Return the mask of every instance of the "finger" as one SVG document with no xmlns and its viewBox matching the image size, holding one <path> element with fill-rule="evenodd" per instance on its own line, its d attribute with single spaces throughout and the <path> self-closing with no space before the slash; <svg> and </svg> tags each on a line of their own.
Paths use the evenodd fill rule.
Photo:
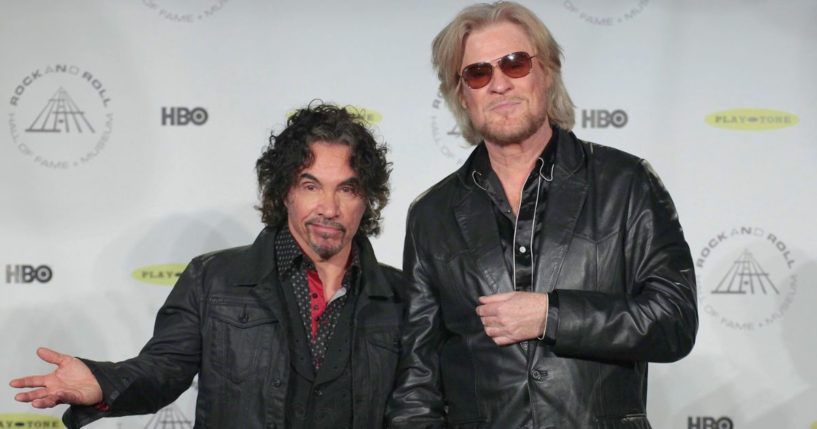
<svg viewBox="0 0 817 429">
<path fill-rule="evenodd" d="M 484 326 L 487 327 L 500 327 L 503 325 L 498 317 L 486 316 L 485 317 L 481 317 L 481 321 Z"/>
<path fill-rule="evenodd" d="M 11 380 L 10 385 L 12 387 L 18 388 L 35 387 L 45 387 L 45 375 L 37 375 L 35 376 L 28 376 L 16 379 Z"/>
<path fill-rule="evenodd" d="M 19 393 L 15 395 L 14 399 L 20 402 L 31 402 L 35 400 L 44 398 L 49 395 L 47 389 L 38 389 L 30 391 Z"/>
<path fill-rule="evenodd" d="M 46 398 L 34 400 L 31 404 L 33 407 L 42 409 L 43 408 L 52 408 L 60 403 L 55 396 L 47 396 Z"/>
<path fill-rule="evenodd" d="M 485 304 L 492 303 L 501 302 L 505 301 L 509 299 L 513 296 L 515 292 L 506 292 L 492 295 L 480 296 L 479 300 L 481 304 Z"/>
<path fill-rule="evenodd" d="M 492 303 L 488 304 L 481 305 L 476 307 L 476 313 L 481 317 L 494 317 L 498 315 L 499 304 Z"/>
<path fill-rule="evenodd" d="M 70 358 L 70 356 L 60 353 L 45 347 L 41 347 L 37 349 L 37 355 L 43 360 L 49 363 L 60 365 L 66 358 Z"/>
<path fill-rule="evenodd" d="M 512 344 L 514 344 L 516 341 L 509 337 L 500 335 L 501 336 L 498 336 L 492 337 L 492 339 L 496 345 L 500 346 L 504 346 Z"/>
<path fill-rule="evenodd" d="M 484 327 L 485 334 L 494 339 L 501 337 L 505 337 L 508 333 L 504 328 L 498 327 Z"/>
</svg>

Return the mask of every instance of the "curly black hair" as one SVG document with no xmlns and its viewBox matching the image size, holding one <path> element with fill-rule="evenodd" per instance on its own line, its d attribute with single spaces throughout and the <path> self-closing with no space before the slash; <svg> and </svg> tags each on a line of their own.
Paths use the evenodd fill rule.
<svg viewBox="0 0 817 429">
<path fill-rule="evenodd" d="M 388 182 L 392 164 L 386 160 L 387 148 L 385 144 L 378 144 L 367 127 L 362 117 L 343 108 L 317 100 L 298 110 L 288 119 L 286 128 L 279 135 L 271 134 L 269 144 L 256 164 L 261 205 L 257 207 L 261 212 L 263 221 L 267 226 L 281 227 L 287 222 L 287 211 L 284 202 L 299 173 L 312 164 L 314 158 L 309 146 L 317 140 L 348 145 L 351 150 L 351 167 L 358 176 L 361 194 L 366 199 L 366 208 L 358 230 L 367 236 L 378 235 L 381 229 L 381 212 L 387 203 L 390 193 Z"/>
</svg>

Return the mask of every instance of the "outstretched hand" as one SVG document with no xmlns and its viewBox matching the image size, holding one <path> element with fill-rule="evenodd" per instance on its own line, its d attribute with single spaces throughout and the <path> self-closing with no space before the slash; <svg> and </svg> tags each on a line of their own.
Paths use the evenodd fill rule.
<svg viewBox="0 0 817 429">
<path fill-rule="evenodd" d="M 43 347 L 37 349 L 37 355 L 46 362 L 57 365 L 56 369 L 49 374 L 28 376 L 11 380 L 10 387 L 35 389 L 15 395 L 15 400 L 22 402 L 30 402 L 34 408 L 51 408 L 58 404 L 87 405 L 93 405 L 102 401 L 103 397 L 101 387 L 88 367 L 77 358 L 57 352 Z"/>
<path fill-rule="evenodd" d="M 510 292 L 478 297 L 481 305 L 476 307 L 476 312 L 480 317 L 487 335 L 492 338 L 497 345 L 507 345 L 539 337 L 544 331 L 547 319 L 548 301 L 548 295 L 543 293 L 525 292 Z"/>
</svg>

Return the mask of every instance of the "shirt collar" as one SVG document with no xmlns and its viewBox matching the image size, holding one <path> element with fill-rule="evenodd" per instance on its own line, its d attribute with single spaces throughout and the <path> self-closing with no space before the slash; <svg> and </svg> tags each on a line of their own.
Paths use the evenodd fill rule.
<svg viewBox="0 0 817 429">
<path fill-rule="evenodd" d="M 491 191 L 491 180 L 488 179 L 496 175 L 491 165 L 486 145 L 483 143 L 475 149 L 472 165 L 472 170 L 471 175 L 475 183 L 484 190 L 491 192 L 500 192 L 501 188 Z M 556 154 L 560 133 L 558 127 L 553 127 L 551 137 L 548 143 L 544 148 L 539 157 L 543 162 L 542 166 L 537 162 L 530 173 L 528 180 L 533 176 L 540 172 L 547 177 L 552 178 L 552 170 L 554 166 L 556 158 Z M 498 183 L 498 178 L 494 182 Z"/>
<path fill-rule="evenodd" d="M 281 275 L 286 276 L 290 274 L 293 270 L 302 269 L 309 271 L 314 271 L 315 267 L 314 262 L 308 257 L 304 253 L 300 246 L 292 235 L 287 226 L 282 226 L 276 236 L 275 245 L 275 251 L 276 265 Z M 351 267 L 356 273 L 360 268 L 360 257 L 358 247 L 353 240 L 350 256 L 346 266 L 347 272 Z"/>
</svg>

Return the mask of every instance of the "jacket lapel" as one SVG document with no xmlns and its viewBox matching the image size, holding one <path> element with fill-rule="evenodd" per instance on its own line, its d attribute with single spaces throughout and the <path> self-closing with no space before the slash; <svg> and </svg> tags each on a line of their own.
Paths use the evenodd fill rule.
<svg viewBox="0 0 817 429">
<path fill-rule="evenodd" d="M 455 218 L 466 243 L 466 247 L 477 266 L 481 275 L 487 282 L 488 289 L 476 291 L 480 295 L 492 294 L 513 291 L 512 281 L 503 255 L 498 227 L 494 216 L 490 200 L 486 197 L 478 194 L 473 190 L 467 190 L 463 199 L 453 209 Z M 479 283 L 480 288 L 484 283 Z"/>
<path fill-rule="evenodd" d="M 544 222 L 544 233 L 540 235 L 537 244 L 534 272 L 534 291 L 539 292 L 549 292 L 554 289 L 578 219 L 585 201 L 588 188 L 586 164 L 586 156 L 573 134 L 560 130 L 561 132 L 553 181 L 550 187 Z"/>
</svg>

